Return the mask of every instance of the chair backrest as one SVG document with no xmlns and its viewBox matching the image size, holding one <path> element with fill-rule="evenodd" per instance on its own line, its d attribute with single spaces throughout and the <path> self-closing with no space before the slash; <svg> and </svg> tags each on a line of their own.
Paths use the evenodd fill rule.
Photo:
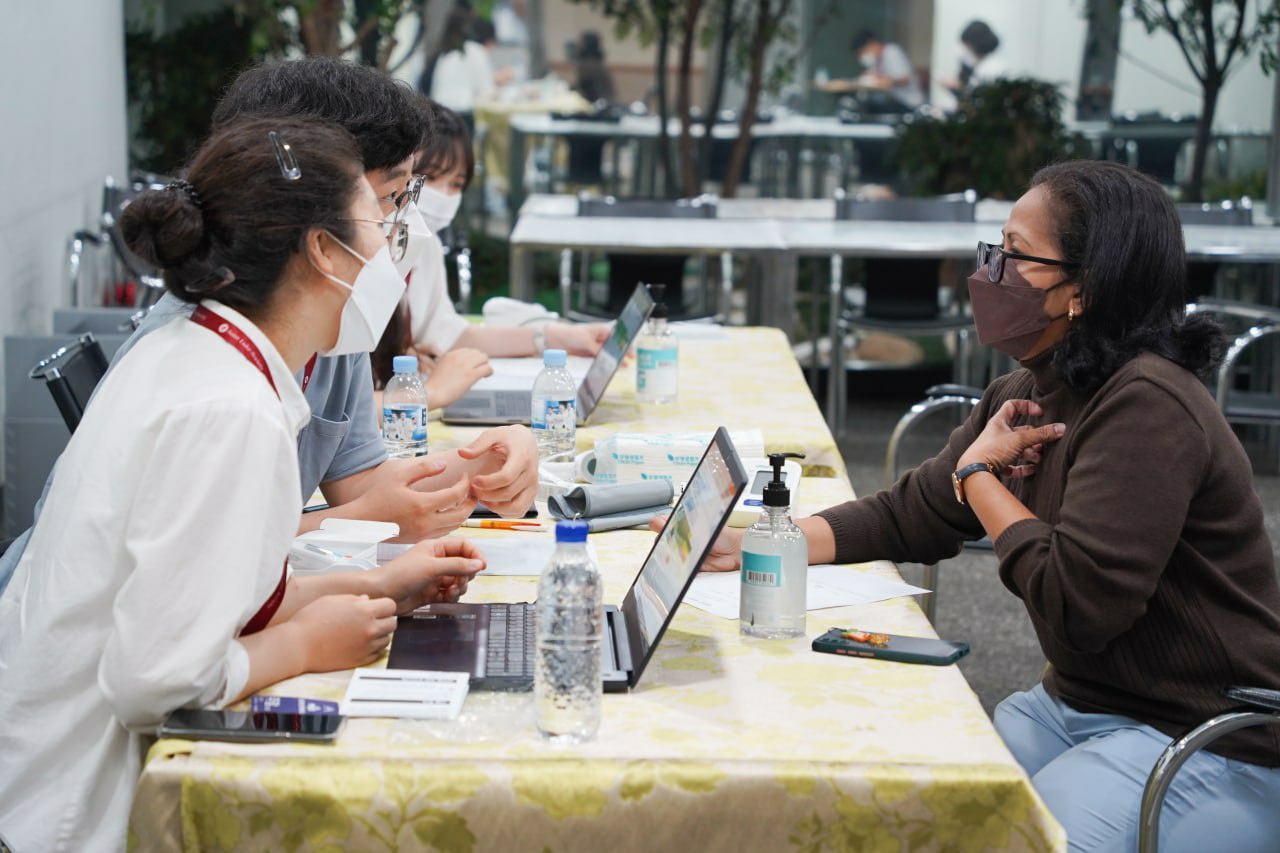
<svg viewBox="0 0 1280 853">
<path fill-rule="evenodd" d="M 977 193 L 972 190 L 950 195 L 925 198 L 868 199 L 857 196 L 849 197 L 841 190 L 837 189 L 835 197 L 836 205 L 835 219 L 840 220 L 919 222 L 975 222 Z"/>
<path fill-rule="evenodd" d="M 1225 201 L 1218 204 L 1179 204 L 1175 206 L 1183 225 L 1217 225 L 1222 226 L 1253 225 L 1252 203 L 1250 198 L 1244 197 L 1237 202 Z"/>
<path fill-rule="evenodd" d="M 867 258 L 865 262 L 865 316 L 882 320 L 912 322 L 934 318 L 939 314 L 938 296 L 939 260 L 926 258 Z M 837 220 L 916 222 L 975 222 L 977 194 L 972 190 L 950 195 L 923 198 L 870 199 L 846 196 L 842 189 L 835 192 Z"/>
<path fill-rule="evenodd" d="M 691 199 L 616 198 L 612 196 L 599 197 L 583 195 L 578 198 L 578 215 L 584 217 L 625 217 L 650 218 L 713 219 L 717 217 L 718 201 L 714 196 L 701 196 Z"/>
<path fill-rule="evenodd" d="M 73 342 L 59 349 L 35 365 L 28 374 L 31 379 L 45 382 L 70 432 L 74 433 L 96 386 L 108 370 L 108 361 L 100 344 L 91 333 L 86 333 Z"/>
</svg>

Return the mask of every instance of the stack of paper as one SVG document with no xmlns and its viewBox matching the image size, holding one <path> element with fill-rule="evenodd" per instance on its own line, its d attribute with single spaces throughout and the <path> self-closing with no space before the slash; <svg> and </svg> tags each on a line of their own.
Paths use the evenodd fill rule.
<svg viewBox="0 0 1280 853">
<path fill-rule="evenodd" d="M 929 591 L 900 581 L 888 579 L 846 567 L 825 564 L 809 566 L 807 577 L 807 611 L 875 602 L 892 598 L 924 593 Z M 713 573 L 701 572 L 695 578 L 684 599 L 685 603 L 726 619 L 739 619 L 740 593 L 740 578 L 737 572 Z"/>
</svg>

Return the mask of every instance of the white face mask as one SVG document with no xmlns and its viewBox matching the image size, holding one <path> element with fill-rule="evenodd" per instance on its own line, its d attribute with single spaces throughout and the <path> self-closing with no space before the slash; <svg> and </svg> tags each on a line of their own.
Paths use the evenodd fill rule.
<svg viewBox="0 0 1280 853">
<path fill-rule="evenodd" d="M 389 247 L 385 243 L 372 259 L 366 259 L 334 236 L 335 241 L 364 264 L 353 285 L 349 284 L 332 275 L 321 272 L 326 278 L 352 292 L 342 308 L 338 335 L 334 346 L 319 352 L 325 356 L 370 352 L 376 347 L 405 289 L 405 280 L 391 260 Z"/>
<path fill-rule="evenodd" d="M 863 66 L 869 69 L 874 68 L 877 64 L 877 57 L 875 53 L 871 51 L 867 51 L 859 55 L 859 60 Z"/>
<path fill-rule="evenodd" d="M 457 214 L 462 198 L 462 193 L 446 194 L 424 184 L 421 190 L 417 204 L 418 209 L 426 223 L 433 233 L 437 234 L 449 225 Z"/>
<path fill-rule="evenodd" d="M 395 266 L 402 279 L 408 275 L 425 247 L 428 240 L 433 233 L 419 211 L 417 205 L 410 205 L 406 212 L 405 221 L 408 228 L 408 240 L 405 253 L 399 261 L 395 262 Z M 394 213 L 387 217 L 388 222 L 394 217 Z"/>
</svg>

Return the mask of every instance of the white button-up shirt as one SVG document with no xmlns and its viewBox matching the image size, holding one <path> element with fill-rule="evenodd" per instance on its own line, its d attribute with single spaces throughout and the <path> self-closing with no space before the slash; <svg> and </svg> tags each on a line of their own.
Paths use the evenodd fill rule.
<svg viewBox="0 0 1280 853">
<path fill-rule="evenodd" d="M 245 689 L 249 666 L 247 654 L 235 637 L 276 589 L 301 508 L 296 439 L 310 412 L 296 381 L 271 341 L 246 317 L 210 300 L 205 305 L 239 327 L 260 349 L 280 397 L 250 360 L 212 331 L 185 320 L 170 323 L 143 339 L 106 378 L 60 460 L 39 523 L 0 605 L 0 836 L 17 850 L 120 850 L 149 732 L 174 708 L 224 705 Z"/>
</svg>

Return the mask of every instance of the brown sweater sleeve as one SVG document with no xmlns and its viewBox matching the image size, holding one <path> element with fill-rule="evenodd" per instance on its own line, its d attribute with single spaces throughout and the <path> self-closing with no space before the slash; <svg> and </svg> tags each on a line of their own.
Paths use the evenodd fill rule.
<svg viewBox="0 0 1280 853">
<path fill-rule="evenodd" d="M 1003 583 L 1026 603 L 1034 618 L 1063 648 L 1086 653 L 1099 652 L 1141 618 L 1180 538 L 1192 500 L 1203 478 L 1210 456 L 1209 441 L 1201 426 L 1173 393 L 1153 381 L 1135 379 L 1097 403 L 1067 435 L 1069 468 L 1056 519 L 1030 519 L 1011 524 L 995 542 Z"/>
<path fill-rule="evenodd" d="M 940 453 L 902 476 L 891 488 L 820 512 L 833 531 L 836 547 L 836 563 L 842 563 L 886 559 L 897 562 L 933 563 L 957 554 L 965 541 L 981 538 L 985 534 L 972 510 L 956 501 L 951 479 L 957 461 L 985 426 L 991 414 L 1008 395 L 1013 374 L 992 383 L 966 422 L 952 432 L 947 444 Z"/>
</svg>

